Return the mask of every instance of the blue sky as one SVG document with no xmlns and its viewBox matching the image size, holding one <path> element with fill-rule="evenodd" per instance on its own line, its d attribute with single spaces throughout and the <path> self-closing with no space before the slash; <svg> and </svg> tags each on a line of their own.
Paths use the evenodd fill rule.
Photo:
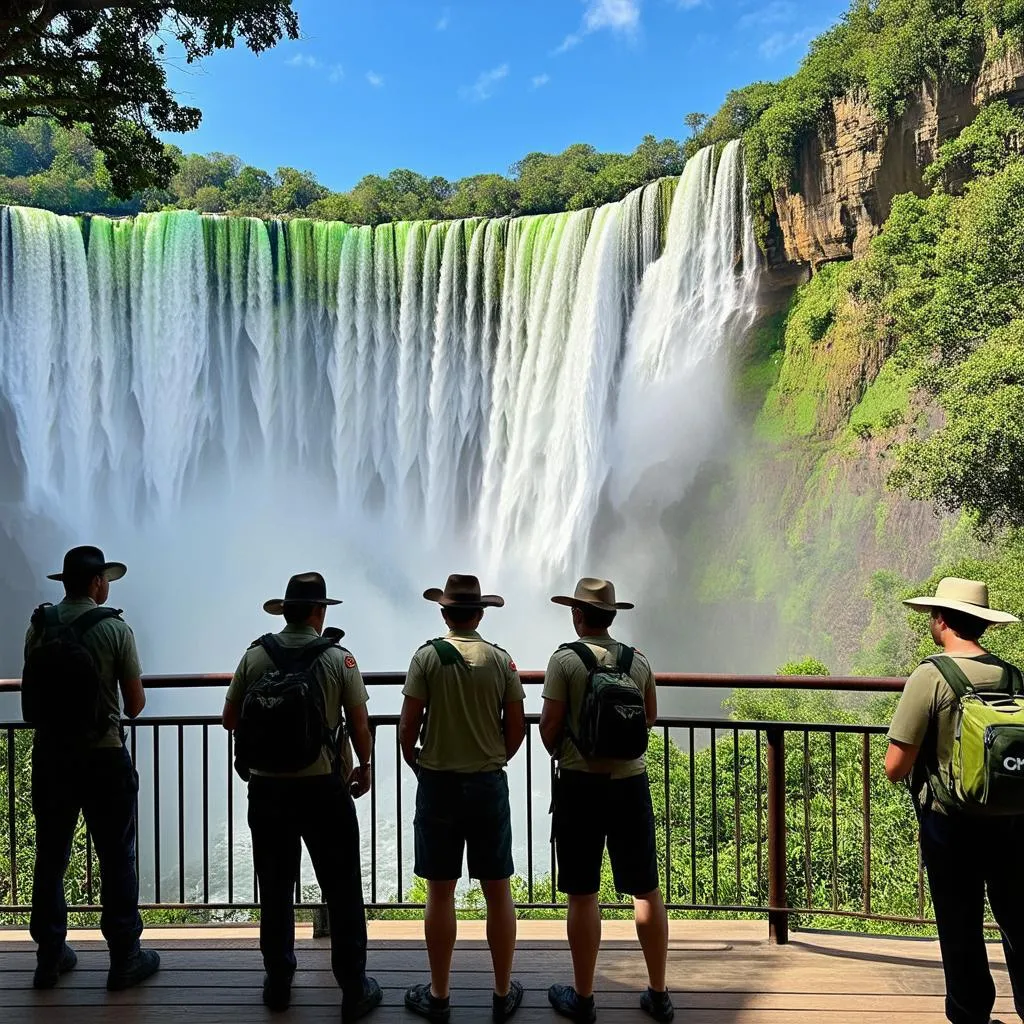
<svg viewBox="0 0 1024 1024">
<path fill-rule="evenodd" d="M 631 151 L 645 134 L 681 138 L 687 111 L 713 112 L 730 89 L 758 80 L 781 78 L 795 70 L 810 38 L 837 21 L 849 0 L 295 0 L 304 37 L 257 57 L 242 48 L 213 56 L 199 69 L 180 67 L 169 75 L 182 100 L 200 106 L 205 116 L 198 132 L 167 138 L 190 152 L 227 151 L 271 172 L 281 164 L 311 170 L 331 189 L 348 189 L 363 175 L 403 167 L 452 179 L 478 172 L 506 172 L 511 163 L 529 151 L 560 151 L 573 142 L 586 142 L 606 151 Z"/>
</svg>

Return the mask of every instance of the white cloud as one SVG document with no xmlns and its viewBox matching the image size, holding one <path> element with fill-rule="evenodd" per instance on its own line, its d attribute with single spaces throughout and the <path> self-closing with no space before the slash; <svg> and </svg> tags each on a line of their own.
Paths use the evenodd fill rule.
<svg viewBox="0 0 1024 1024">
<path fill-rule="evenodd" d="M 304 67 L 312 69 L 318 69 L 321 65 L 320 59 L 308 54 L 296 53 L 287 59 L 286 64 L 292 67 Z"/>
<path fill-rule="evenodd" d="M 739 28 L 746 29 L 782 24 L 791 21 L 797 13 L 797 5 L 791 0 L 770 0 L 772 1 L 742 16 L 739 21 Z"/>
<path fill-rule="evenodd" d="M 368 71 L 366 74 L 366 80 L 373 88 L 381 88 L 384 84 L 384 77 L 373 71 Z"/>
<path fill-rule="evenodd" d="M 485 101 L 492 96 L 495 86 L 509 75 L 510 66 L 506 63 L 486 71 L 482 72 L 472 86 L 461 89 L 460 93 L 464 98 L 479 102 Z"/>
<path fill-rule="evenodd" d="M 333 84 L 341 81 L 344 77 L 344 68 L 340 63 L 336 63 L 331 65 L 328 76 L 328 80 Z"/>
<path fill-rule="evenodd" d="M 551 80 L 550 75 L 543 73 L 532 77 L 531 81 L 533 89 L 541 88 L 547 85 Z"/>
<path fill-rule="evenodd" d="M 450 8 L 445 7 L 435 26 L 436 31 L 445 31 L 449 26 L 451 13 Z"/>
<path fill-rule="evenodd" d="M 803 29 L 795 32 L 778 31 L 765 38 L 759 46 L 759 50 L 762 56 L 770 60 L 778 57 L 792 49 L 806 44 L 816 35 L 816 29 Z"/>
<path fill-rule="evenodd" d="M 564 53 L 580 44 L 584 37 L 598 31 L 607 30 L 620 35 L 633 36 L 639 28 L 641 0 L 587 0 L 587 5 L 579 30 L 566 36 L 563 41 L 552 53 L 556 55 Z M 683 1 L 691 4 L 693 0 L 685 0 Z"/>
<path fill-rule="evenodd" d="M 559 55 L 566 52 L 576 46 L 582 41 L 582 37 L 578 33 L 573 33 L 568 35 L 558 47 L 551 52 L 555 55 Z"/>
</svg>

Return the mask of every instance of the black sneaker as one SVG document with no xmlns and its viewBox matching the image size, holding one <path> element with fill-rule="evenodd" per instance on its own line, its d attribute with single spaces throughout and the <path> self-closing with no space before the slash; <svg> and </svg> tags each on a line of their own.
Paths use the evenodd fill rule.
<svg viewBox="0 0 1024 1024">
<path fill-rule="evenodd" d="M 500 996 L 495 993 L 492 998 L 492 1020 L 498 1024 L 511 1018 L 519 1008 L 523 1000 L 523 986 L 517 981 L 511 980 L 509 991 L 505 996 Z"/>
<path fill-rule="evenodd" d="M 450 1018 L 450 998 L 441 999 L 432 995 L 430 983 L 426 983 L 411 987 L 406 991 L 404 1000 L 406 1008 L 415 1014 L 438 1024 L 447 1024 Z"/>
<path fill-rule="evenodd" d="M 287 1010 L 290 1004 L 291 990 L 293 975 L 289 973 L 274 975 L 267 973 L 264 977 L 262 996 L 263 1003 L 272 1011 L 282 1011 Z"/>
<path fill-rule="evenodd" d="M 33 977 L 33 988 L 38 989 L 50 989 L 56 986 L 60 976 L 74 969 L 78 960 L 76 952 L 65 942 L 57 959 L 47 958 L 38 962 Z"/>
<path fill-rule="evenodd" d="M 132 987 L 149 978 L 158 971 L 160 964 L 159 954 L 153 950 L 140 950 L 128 959 L 116 965 L 111 965 L 107 979 L 107 991 L 121 991 Z"/>
<path fill-rule="evenodd" d="M 383 996 L 382 991 L 376 980 L 370 977 L 364 977 L 361 992 L 357 989 L 354 993 L 344 992 L 343 997 L 341 1018 L 344 1024 L 358 1020 L 369 1014 L 381 1004 Z"/>
<path fill-rule="evenodd" d="M 560 985 L 555 984 L 550 987 L 548 993 L 549 1002 L 557 1013 L 574 1021 L 578 1024 L 593 1024 L 597 1016 L 593 996 L 585 998 L 581 997 L 572 986 Z"/>
<path fill-rule="evenodd" d="M 640 1003 L 641 1009 L 655 1020 L 664 1024 L 673 1020 L 674 1016 L 674 1007 L 667 989 L 663 992 L 656 992 L 648 986 L 647 991 L 642 995 Z"/>
</svg>

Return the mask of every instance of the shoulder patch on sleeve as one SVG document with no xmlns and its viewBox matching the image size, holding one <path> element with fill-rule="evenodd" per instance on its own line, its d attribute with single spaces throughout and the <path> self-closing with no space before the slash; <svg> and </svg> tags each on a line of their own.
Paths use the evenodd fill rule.
<svg viewBox="0 0 1024 1024">
<path fill-rule="evenodd" d="M 345 668 L 350 669 L 355 669 L 357 665 L 356 659 L 350 653 L 346 653 L 344 657 L 344 662 Z"/>
</svg>

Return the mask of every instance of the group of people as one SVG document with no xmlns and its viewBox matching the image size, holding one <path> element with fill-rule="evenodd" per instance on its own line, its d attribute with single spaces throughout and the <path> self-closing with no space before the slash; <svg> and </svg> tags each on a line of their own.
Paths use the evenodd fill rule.
<svg viewBox="0 0 1024 1024">
<path fill-rule="evenodd" d="M 285 618 L 283 630 L 261 636 L 244 654 L 228 688 L 222 723 L 235 734 L 236 768 L 248 781 L 248 815 L 260 901 L 260 944 L 265 970 L 263 1001 L 274 1011 L 288 1008 L 295 968 L 293 899 L 305 842 L 330 916 L 333 973 L 342 992 L 342 1021 L 358 1021 L 382 1003 L 381 988 L 366 972 L 367 942 L 355 801 L 370 789 L 372 745 L 365 687 L 354 656 L 339 644 L 343 633 L 324 625 L 330 598 L 322 574 L 293 575 L 283 597 L 265 602 L 264 611 Z M 109 990 L 124 989 L 158 971 L 159 955 L 140 946 L 135 830 L 138 779 L 125 747 L 120 719 L 141 713 L 146 700 L 132 632 L 118 612 L 104 607 L 110 584 L 127 570 L 92 546 L 68 551 L 62 572 L 48 578 L 64 583 L 65 600 L 36 609 L 27 635 L 23 692 L 24 718 L 35 727 L 32 786 L 36 833 L 31 934 L 38 947 L 34 986 L 50 989 L 77 961 L 67 939 L 64 879 L 79 814 L 83 812 L 101 865 L 101 927 L 110 951 Z M 503 607 L 501 596 L 483 594 L 475 576 L 457 575 L 422 596 L 437 605 L 448 631 L 415 651 L 406 677 L 399 735 L 403 757 L 416 776 L 415 872 L 428 885 L 424 928 L 431 978 L 405 992 L 405 1007 L 430 1021 L 450 1020 L 450 973 L 456 938 L 456 888 L 465 866 L 482 887 L 494 977 L 492 1019 L 506 1021 L 523 1003 L 523 987 L 513 976 L 517 920 L 509 883 L 515 867 L 506 767 L 525 739 L 524 691 L 513 657 L 478 632 L 486 609 Z M 609 635 L 617 613 L 634 605 L 617 600 L 611 581 L 584 577 L 571 594 L 551 598 L 570 609 L 575 639 L 554 651 L 545 674 L 539 735 L 556 764 L 552 806 L 558 889 L 565 894 L 574 984 L 552 984 L 547 997 L 557 1013 L 576 1022 L 595 1021 L 594 978 L 601 937 L 599 891 L 606 848 L 617 891 L 631 896 L 649 980 L 639 1006 L 656 1021 L 672 1021 L 675 1011 L 665 983 L 669 923 L 659 884 L 654 817 L 644 755 L 647 731 L 657 719 L 657 693 L 650 665 L 642 654 Z M 990 608 L 985 584 L 944 579 L 934 596 L 908 602 L 931 612 L 931 635 L 955 668 L 931 659 L 910 676 L 891 727 L 885 770 L 893 781 L 908 780 L 921 824 L 922 851 L 933 899 L 947 984 L 947 1015 L 952 1024 L 988 1024 L 996 995 L 983 942 L 985 889 L 1002 934 L 1017 1012 L 1024 1015 L 1024 886 L 1012 852 L 1024 829 L 1021 816 L 979 818 L 951 810 L 941 783 L 958 739 L 958 671 L 980 693 L 1020 682 L 1020 673 L 979 646 L 987 627 L 1017 619 Z"/>
</svg>

